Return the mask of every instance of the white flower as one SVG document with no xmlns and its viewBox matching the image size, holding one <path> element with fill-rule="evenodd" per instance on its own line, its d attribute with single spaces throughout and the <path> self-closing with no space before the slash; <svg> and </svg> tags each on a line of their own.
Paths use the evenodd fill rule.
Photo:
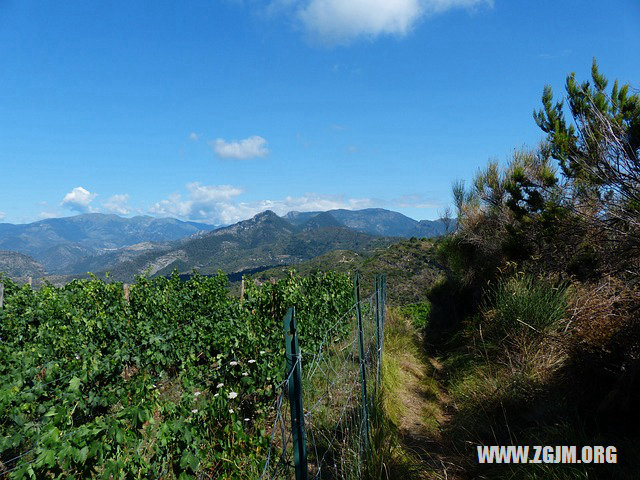
<svg viewBox="0 0 640 480">
<path fill-rule="evenodd" d="M 77 353 L 75 356 L 76 359 L 80 359 L 80 357 Z"/>
<path fill-rule="evenodd" d="M 229 365 L 234 366 L 238 365 L 238 362 L 236 361 L 231 361 L 229 364 Z"/>
<path fill-rule="evenodd" d="M 248 376 L 249 375 L 248 372 L 243 372 L 242 375 L 244 376 Z"/>
<path fill-rule="evenodd" d="M 215 396 L 213 397 L 218 397 L 219 395 L 219 393 L 217 393 L 213 395 Z"/>
<path fill-rule="evenodd" d="M 249 422 L 250 420 L 250 418 L 245 418 L 244 420 L 245 422 Z"/>
<path fill-rule="evenodd" d="M 222 383 L 218 383 L 220 384 L 217 384 L 216 388 L 218 388 L 218 389 L 223 387 L 225 385 Z"/>
<path fill-rule="evenodd" d="M 229 409 L 229 413 L 233 414 L 234 412 L 234 410 L 233 409 Z"/>
<path fill-rule="evenodd" d="M 247 361 L 249 362 L 248 363 L 252 364 L 257 362 L 256 361 L 255 359 L 251 359 Z"/>
<path fill-rule="evenodd" d="M 233 399 L 237 397 L 238 396 L 237 392 L 232 391 L 230 392 L 229 392 L 227 396 L 228 396 L 229 399 Z"/>
<path fill-rule="evenodd" d="M 200 391 L 196 391 L 195 393 L 194 391 L 194 397 L 197 397 L 202 394 L 201 393 Z"/>
<path fill-rule="evenodd" d="M 190 411 L 195 414 L 196 413 L 198 412 L 198 409 L 194 409 Z"/>
</svg>

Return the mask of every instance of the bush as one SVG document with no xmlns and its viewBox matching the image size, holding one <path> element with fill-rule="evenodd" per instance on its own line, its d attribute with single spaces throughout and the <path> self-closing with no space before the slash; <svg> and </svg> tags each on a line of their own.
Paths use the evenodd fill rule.
<svg viewBox="0 0 640 480">
<path fill-rule="evenodd" d="M 539 334 L 551 327 L 558 324 L 566 315 L 567 305 L 567 287 L 563 283 L 555 287 L 550 281 L 538 280 L 529 275 L 518 274 L 513 277 L 504 280 L 500 280 L 494 289 L 489 291 L 483 312 L 483 323 L 488 336 L 494 340 L 500 340 L 508 336 L 523 333 Z"/>
<path fill-rule="evenodd" d="M 640 400 L 640 320 L 638 313 L 640 306 L 640 289 L 627 286 L 620 280 L 607 277 L 596 284 L 580 285 L 571 301 L 571 318 L 569 344 L 574 375 L 583 383 L 585 395 L 582 400 L 589 404 L 591 411 L 607 417 L 607 424 L 612 425 L 616 422 L 625 428 L 637 425 L 640 419 L 636 406 Z"/>
<path fill-rule="evenodd" d="M 403 306 L 400 311 L 404 315 L 410 318 L 413 325 L 418 329 L 422 330 L 427 326 L 431 309 L 431 304 L 427 301 L 424 302 L 414 303 Z"/>
</svg>

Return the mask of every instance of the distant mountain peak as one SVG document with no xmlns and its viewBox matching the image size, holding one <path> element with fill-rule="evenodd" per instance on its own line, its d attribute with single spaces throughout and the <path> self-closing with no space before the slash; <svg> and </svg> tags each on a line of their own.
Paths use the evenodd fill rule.
<svg viewBox="0 0 640 480">
<path fill-rule="evenodd" d="M 280 218 L 276 213 L 271 210 L 266 210 L 264 211 L 259 213 L 255 215 L 252 219 L 259 220 L 267 218 Z"/>
</svg>

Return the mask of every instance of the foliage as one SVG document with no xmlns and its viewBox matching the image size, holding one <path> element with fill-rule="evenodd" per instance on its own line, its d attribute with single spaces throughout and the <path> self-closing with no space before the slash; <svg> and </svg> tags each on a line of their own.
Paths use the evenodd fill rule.
<svg viewBox="0 0 640 480">
<path fill-rule="evenodd" d="M 606 247 L 615 251 L 607 258 L 610 272 L 629 269 L 621 264 L 619 255 L 624 255 L 626 264 L 630 254 L 636 261 L 631 264 L 631 271 L 639 272 L 637 259 L 640 255 L 640 94 L 630 94 L 631 87 L 627 83 L 621 86 L 615 81 L 610 93 L 606 91 L 608 80 L 600 73 L 595 58 L 592 67 L 592 83 L 588 81 L 578 83 L 573 73 L 566 78 L 566 88 L 569 110 L 574 122 L 570 123 L 565 119 L 563 101 L 554 103 L 551 87 L 546 86 L 542 97 L 543 109 L 533 114 L 536 122 L 547 135 L 551 154 L 558 162 L 566 180 L 563 193 L 568 208 L 607 240 Z"/>
<path fill-rule="evenodd" d="M 535 335 L 544 333 L 550 327 L 557 326 L 565 318 L 568 305 L 567 300 L 567 289 L 564 284 L 554 285 L 548 281 L 537 280 L 529 275 L 520 274 L 512 277 L 500 280 L 494 288 L 487 292 L 483 313 L 484 337 L 503 341 L 505 337 L 522 333 Z"/>
<path fill-rule="evenodd" d="M 596 186 L 606 184 L 605 178 L 597 174 L 599 168 L 608 162 L 623 159 L 613 155 L 625 156 L 637 166 L 640 143 L 640 95 L 629 93 L 631 86 L 627 84 L 621 86 L 615 81 L 610 94 L 606 92 L 608 81 L 599 71 L 595 58 L 591 70 L 593 84 L 588 81 L 577 83 L 574 72 L 566 78 L 566 90 L 568 97 L 569 109 L 575 123 L 570 123 L 565 119 L 563 101 L 553 103 L 553 93 L 550 86 L 546 86 L 542 97 L 543 109 L 534 113 L 534 118 L 539 127 L 547 134 L 553 157 L 558 160 L 565 176 L 585 182 L 587 186 Z M 622 151 L 609 151 L 611 139 L 609 133 L 620 135 L 618 139 Z"/>
<path fill-rule="evenodd" d="M 237 478 L 244 467 L 261 463 L 269 440 L 264 425 L 276 385 L 283 377 L 282 313 L 292 302 L 299 310 L 302 349 L 313 349 L 322 338 L 324 324 L 334 323 L 350 302 L 351 284 L 347 275 L 331 274 L 303 279 L 295 277 L 273 284 L 252 287 L 243 302 L 229 294 L 225 275 L 207 278 L 196 274 L 185 283 L 176 274 L 169 278 L 140 278 L 131 288 L 128 301 L 124 296 L 122 283 L 106 283 L 95 278 L 75 281 L 63 287 L 45 286 L 37 291 L 7 283 L 5 307 L 0 313 L 0 474 L 9 472 L 9 478 L 193 478 L 197 475 L 215 478 Z"/>
<path fill-rule="evenodd" d="M 410 319 L 414 327 L 420 330 L 424 329 L 427 326 L 431 309 L 431 304 L 427 301 L 423 302 L 408 304 L 400 307 L 400 313 Z"/>
<path fill-rule="evenodd" d="M 547 141 L 535 150 L 516 151 L 503 169 L 494 161 L 477 173 L 470 187 L 461 182 L 454 183 L 453 192 L 459 218 L 458 229 L 454 240 L 447 245 L 449 265 L 462 280 L 476 289 L 481 289 L 487 281 L 495 280 L 511 261 L 520 268 L 536 274 L 556 273 L 581 280 L 596 280 L 604 275 L 624 275 L 630 278 L 640 273 L 640 165 L 638 158 L 640 143 L 640 96 L 629 94 L 629 85 L 619 86 L 616 80 L 609 96 L 606 92 L 607 82 L 594 61 L 592 72 L 593 85 L 589 81 L 578 84 L 573 73 L 568 77 L 566 87 L 573 124 L 565 118 L 563 101 L 554 103 L 550 87 L 544 88 L 543 109 L 535 113 L 535 120 L 547 135 Z"/>
</svg>

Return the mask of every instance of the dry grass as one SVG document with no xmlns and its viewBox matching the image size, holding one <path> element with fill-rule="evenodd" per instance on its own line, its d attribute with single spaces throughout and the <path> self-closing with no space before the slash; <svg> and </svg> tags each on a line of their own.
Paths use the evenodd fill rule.
<svg viewBox="0 0 640 480">
<path fill-rule="evenodd" d="M 629 286 L 617 279 L 610 277 L 606 277 L 597 284 L 579 286 L 571 302 L 571 319 L 567 327 L 573 334 L 574 349 L 595 353 L 606 354 L 620 348 L 627 348 L 632 351 L 628 352 L 637 358 L 639 344 L 633 345 L 629 342 L 638 341 L 638 337 L 634 338 L 630 334 L 637 332 L 640 324 L 639 314 L 638 310 L 640 305 L 640 290 Z"/>
</svg>

